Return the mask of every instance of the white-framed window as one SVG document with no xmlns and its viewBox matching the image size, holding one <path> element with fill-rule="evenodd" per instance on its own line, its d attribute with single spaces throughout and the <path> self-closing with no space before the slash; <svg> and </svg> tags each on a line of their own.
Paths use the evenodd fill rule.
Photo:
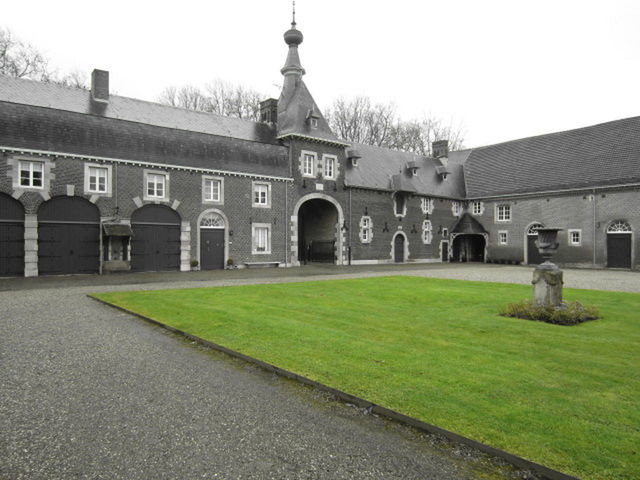
<svg viewBox="0 0 640 480">
<path fill-rule="evenodd" d="M 461 205 L 462 204 L 458 201 L 453 201 L 452 204 L 452 212 L 453 216 L 460 216 L 462 208 Z"/>
<path fill-rule="evenodd" d="M 433 198 L 426 197 L 422 197 L 421 200 L 421 207 L 422 213 L 427 214 L 432 214 L 434 209 L 434 202 Z"/>
<path fill-rule="evenodd" d="M 581 242 L 582 238 L 581 231 L 580 229 L 569 229 L 568 232 L 568 244 L 571 246 L 581 246 Z"/>
<path fill-rule="evenodd" d="M 315 152 L 305 151 L 304 150 L 301 152 L 300 163 L 300 170 L 303 177 L 315 177 L 316 173 L 317 154 Z"/>
<path fill-rule="evenodd" d="M 442 237 L 446 238 L 446 236 L 447 238 L 449 234 L 448 232 L 448 228 L 443 228 L 442 231 Z"/>
<path fill-rule="evenodd" d="M 405 217 L 407 208 L 406 201 L 406 195 L 400 192 L 396 192 L 393 197 L 394 203 L 394 214 L 398 217 Z"/>
<path fill-rule="evenodd" d="M 498 234 L 498 241 L 499 245 L 508 245 L 508 231 L 499 231 Z"/>
<path fill-rule="evenodd" d="M 432 224 L 430 220 L 424 220 L 422 226 L 422 240 L 424 244 L 431 244 L 433 237 L 432 228 Z"/>
<path fill-rule="evenodd" d="M 252 201 L 253 207 L 260 208 L 271 208 L 271 184 L 267 182 L 254 181 L 252 184 Z"/>
<path fill-rule="evenodd" d="M 475 215 L 482 215 L 484 211 L 484 207 L 483 202 L 479 201 L 475 201 L 473 202 L 472 203 L 472 214 Z"/>
<path fill-rule="evenodd" d="M 223 192 L 223 179 L 220 177 L 202 176 L 202 199 L 203 203 L 211 203 L 222 204 L 224 199 Z"/>
<path fill-rule="evenodd" d="M 512 215 L 511 209 L 511 205 L 505 204 L 499 204 L 501 205 L 496 205 L 495 218 L 497 222 L 507 222 L 511 221 Z"/>
<path fill-rule="evenodd" d="M 111 196 L 112 190 L 112 169 L 111 165 L 97 164 L 85 164 L 84 171 L 84 189 L 85 193 L 89 194 L 107 196 Z"/>
<path fill-rule="evenodd" d="M 33 188 L 43 188 L 44 184 L 44 162 L 20 160 L 19 163 L 19 183 L 20 187 Z"/>
<path fill-rule="evenodd" d="M 372 241 L 373 233 L 373 225 L 371 217 L 367 216 L 362 216 L 359 224 L 360 228 L 359 235 L 361 243 L 369 243 Z"/>
<path fill-rule="evenodd" d="M 254 223 L 252 226 L 252 254 L 271 254 L 271 224 L 261 223 Z"/>
<path fill-rule="evenodd" d="M 168 190 L 169 176 L 168 174 L 162 172 L 145 170 L 144 173 L 145 181 L 144 200 L 168 200 L 169 196 Z"/>
<path fill-rule="evenodd" d="M 331 180 L 336 178 L 336 173 L 337 157 L 330 155 L 323 155 L 324 170 L 323 175 L 325 179 L 329 179 Z"/>
</svg>

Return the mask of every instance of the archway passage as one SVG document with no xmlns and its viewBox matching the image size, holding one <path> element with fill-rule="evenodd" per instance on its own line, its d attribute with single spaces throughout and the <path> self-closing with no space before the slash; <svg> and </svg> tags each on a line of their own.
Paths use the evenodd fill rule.
<svg viewBox="0 0 640 480">
<path fill-rule="evenodd" d="M 405 260 L 405 239 L 404 235 L 398 234 L 394 239 L 394 262 L 399 263 L 403 263 Z"/>
<path fill-rule="evenodd" d="M 180 270 L 180 217 L 177 212 L 164 205 L 146 205 L 133 212 L 131 223 L 133 234 L 131 250 L 131 263 L 132 271 L 165 271 Z"/>
<path fill-rule="evenodd" d="M 530 225 L 526 232 L 527 242 L 527 265 L 538 265 L 544 262 L 544 260 L 540 254 L 538 249 L 536 245 L 536 241 L 538 237 L 538 230 L 545 227 L 540 223 L 535 223 Z"/>
<path fill-rule="evenodd" d="M 205 215 L 200 222 L 200 265 L 202 270 L 224 269 L 225 239 L 225 222 L 221 215 L 211 212 Z"/>
<path fill-rule="evenodd" d="M 621 268 L 630 269 L 632 264 L 632 230 L 630 224 L 624 221 L 615 221 L 607 228 L 607 267 L 614 268 Z"/>
<path fill-rule="evenodd" d="M 453 249 L 453 256 L 452 260 L 458 262 L 484 262 L 484 257 L 486 242 L 484 236 L 480 234 L 460 234 L 454 238 L 452 247 Z"/>
<path fill-rule="evenodd" d="M 86 199 L 79 197 L 56 197 L 43 203 L 38 210 L 38 269 L 40 275 L 81 274 L 98 273 L 100 265 L 100 216 L 98 208 Z"/>
<path fill-rule="evenodd" d="M 9 196 L 4 194 L 0 194 L 0 276 L 20 276 L 24 275 L 24 209 L 20 202 Z"/>
<path fill-rule="evenodd" d="M 326 262 L 335 263 L 338 257 L 336 236 L 339 231 L 339 218 L 337 209 L 331 202 L 321 199 L 309 199 L 301 205 L 298 212 L 298 258 L 300 262 Z"/>
</svg>

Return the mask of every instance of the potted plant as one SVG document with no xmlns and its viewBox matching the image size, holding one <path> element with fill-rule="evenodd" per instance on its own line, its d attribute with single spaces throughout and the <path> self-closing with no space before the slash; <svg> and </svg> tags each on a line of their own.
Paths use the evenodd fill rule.
<svg viewBox="0 0 640 480">
<path fill-rule="evenodd" d="M 192 271 L 196 271 L 200 269 L 198 267 L 199 265 L 199 261 L 195 259 L 192 259 L 190 263 L 191 269 Z"/>
<path fill-rule="evenodd" d="M 236 266 L 233 259 L 229 257 L 226 263 L 226 268 L 229 269 L 235 269 L 236 267 Z"/>
</svg>

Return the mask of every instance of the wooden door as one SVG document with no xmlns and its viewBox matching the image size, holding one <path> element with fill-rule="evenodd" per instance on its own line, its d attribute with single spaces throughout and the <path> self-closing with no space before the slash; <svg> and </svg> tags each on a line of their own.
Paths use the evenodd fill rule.
<svg viewBox="0 0 640 480">
<path fill-rule="evenodd" d="M 402 263 L 405 261 L 404 254 L 404 250 L 405 240 L 403 235 L 396 235 L 394 242 L 394 261 L 397 263 Z"/>
<path fill-rule="evenodd" d="M 202 270 L 224 269 L 224 242 L 225 230 L 221 229 L 201 228 L 200 233 L 200 264 Z"/>
</svg>

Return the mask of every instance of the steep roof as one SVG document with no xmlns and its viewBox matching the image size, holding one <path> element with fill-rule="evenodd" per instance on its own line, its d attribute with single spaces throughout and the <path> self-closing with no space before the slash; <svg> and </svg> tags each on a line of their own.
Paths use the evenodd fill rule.
<svg viewBox="0 0 640 480">
<path fill-rule="evenodd" d="M 266 124 L 242 119 L 226 117 L 204 112 L 199 112 L 111 94 L 106 109 L 100 116 L 108 118 L 188 131 L 272 144 L 278 143 L 273 128 Z M 78 113 L 91 114 L 90 92 L 84 89 L 64 87 L 59 85 L 9 77 L 0 75 L 0 101 L 36 106 Z"/>
<path fill-rule="evenodd" d="M 468 160 L 463 164 L 468 198 L 476 198 L 541 191 L 550 191 L 575 188 L 602 186 L 640 182 L 640 116 L 577 129 L 516 140 L 494 145 L 477 148 L 468 151 Z"/>
<path fill-rule="evenodd" d="M 288 135 L 297 135 L 346 145 L 347 143 L 341 140 L 333 133 L 304 82 L 302 78 L 298 78 L 291 89 L 284 88 L 278 104 L 278 137 L 284 137 Z M 317 127 L 313 127 L 308 120 L 310 114 L 315 115 L 317 122 Z"/>
<path fill-rule="evenodd" d="M 358 151 L 361 156 L 357 167 L 346 166 L 345 184 L 348 186 L 395 191 L 399 190 L 434 196 L 458 198 L 464 198 L 465 194 L 462 164 L 466 155 L 465 153 L 450 152 L 448 167 L 450 173 L 444 181 L 435 169 L 442 164 L 436 159 L 411 153 L 392 150 L 380 147 L 362 144 L 353 144 L 353 148 Z M 413 162 L 418 169 L 416 176 L 411 176 L 407 168 L 409 162 Z"/>
</svg>

